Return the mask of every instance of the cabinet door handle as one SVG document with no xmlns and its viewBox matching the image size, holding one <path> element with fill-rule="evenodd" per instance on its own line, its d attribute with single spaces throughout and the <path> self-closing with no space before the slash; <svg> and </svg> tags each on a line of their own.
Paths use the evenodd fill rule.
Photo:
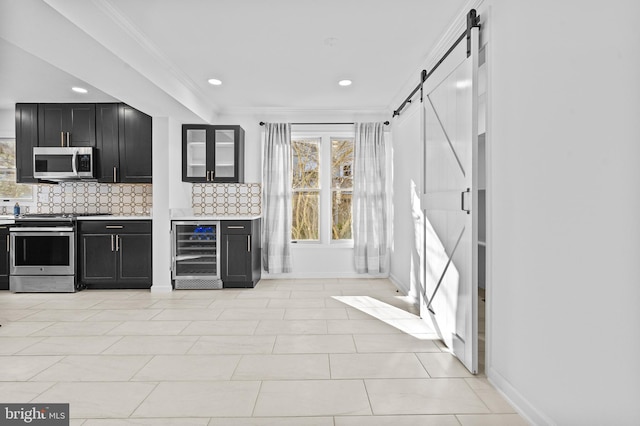
<svg viewBox="0 0 640 426">
<path fill-rule="evenodd" d="M 244 229 L 244 226 L 235 226 L 231 225 L 226 227 L 229 229 Z"/>
<path fill-rule="evenodd" d="M 210 171 L 207 171 L 206 174 L 206 180 L 207 182 L 210 181 Z"/>
<path fill-rule="evenodd" d="M 118 252 L 120 249 L 120 245 L 119 241 L 120 241 L 119 235 L 117 235 L 115 236 L 116 244 L 116 250 L 114 251 Z"/>
<path fill-rule="evenodd" d="M 112 233 L 111 238 L 111 250 L 113 253 L 114 249 L 114 236 Z"/>
<path fill-rule="evenodd" d="M 64 132 L 61 131 L 61 147 L 64 147 Z"/>
<path fill-rule="evenodd" d="M 9 234 L 7 234 L 6 239 L 6 248 L 7 252 L 10 252 L 10 238 Z"/>
<path fill-rule="evenodd" d="M 66 132 L 66 146 L 69 147 L 70 145 L 70 132 Z"/>
<path fill-rule="evenodd" d="M 122 229 L 125 227 L 122 225 L 107 225 L 106 224 L 105 229 Z"/>
<path fill-rule="evenodd" d="M 113 168 L 113 182 L 116 183 L 117 181 L 117 170 L 115 166 Z"/>
<path fill-rule="evenodd" d="M 250 252 L 251 252 L 251 235 L 247 235 L 247 251 Z"/>
</svg>

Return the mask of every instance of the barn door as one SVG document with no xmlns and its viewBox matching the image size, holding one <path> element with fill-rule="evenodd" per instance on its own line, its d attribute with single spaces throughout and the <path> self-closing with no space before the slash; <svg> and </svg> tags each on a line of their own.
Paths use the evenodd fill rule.
<svg viewBox="0 0 640 426">
<path fill-rule="evenodd" d="M 477 373 L 478 365 L 477 342 L 477 202 L 477 76 L 478 28 L 472 28 L 471 53 L 467 58 L 467 43 L 460 43 L 433 74 L 429 76 L 423 87 L 424 189 L 422 204 L 424 215 L 424 289 L 421 305 L 421 317 L 431 319 L 442 340 L 472 373 Z"/>
</svg>

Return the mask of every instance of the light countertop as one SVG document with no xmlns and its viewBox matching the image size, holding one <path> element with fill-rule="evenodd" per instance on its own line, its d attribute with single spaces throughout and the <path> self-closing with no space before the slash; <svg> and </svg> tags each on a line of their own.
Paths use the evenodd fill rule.
<svg viewBox="0 0 640 426">
<path fill-rule="evenodd" d="M 211 215 L 212 216 L 204 215 L 187 215 L 183 216 L 175 216 L 171 217 L 171 221 L 218 221 L 227 220 L 225 221 L 234 220 L 252 220 L 261 218 L 260 215 Z"/>
<path fill-rule="evenodd" d="M 117 220 L 150 220 L 153 218 L 150 216 L 129 216 L 107 215 L 97 215 L 95 216 L 78 216 L 76 219 L 79 221 L 87 221 L 106 220 L 110 221 Z"/>
<path fill-rule="evenodd" d="M 110 215 L 97 215 L 93 216 L 79 216 L 75 219 L 79 221 L 82 220 L 150 220 L 153 218 L 150 216 L 132 216 Z M 0 224 L 11 224 L 15 223 L 15 217 L 12 215 L 0 215 Z"/>
</svg>

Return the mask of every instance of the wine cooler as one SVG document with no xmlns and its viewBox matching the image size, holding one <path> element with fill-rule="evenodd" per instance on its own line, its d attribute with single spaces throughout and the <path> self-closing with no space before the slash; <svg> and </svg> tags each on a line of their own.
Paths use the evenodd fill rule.
<svg viewBox="0 0 640 426">
<path fill-rule="evenodd" d="M 219 247 L 220 225 L 219 221 L 206 221 L 202 222 L 190 221 L 172 221 L 172 277 L 175 289 L 222 289 L 222 284 L 220 266 L 220 254 Z"/>
</svg>

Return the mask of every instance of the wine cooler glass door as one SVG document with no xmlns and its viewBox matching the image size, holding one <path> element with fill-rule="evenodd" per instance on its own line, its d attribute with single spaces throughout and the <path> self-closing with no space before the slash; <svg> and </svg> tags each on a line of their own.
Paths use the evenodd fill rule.
<svg viewBox="0 0 640 426">
<path fill-rule="evenodd" d="M 192 223 L 173 223 L 174 249 L 173 279 L 190 277 L 197 278 L 211 278 L 220 276 L 219 266 L 218 239 L 218 232 L 219 228 L 218 223 Z"/>
</svg>

